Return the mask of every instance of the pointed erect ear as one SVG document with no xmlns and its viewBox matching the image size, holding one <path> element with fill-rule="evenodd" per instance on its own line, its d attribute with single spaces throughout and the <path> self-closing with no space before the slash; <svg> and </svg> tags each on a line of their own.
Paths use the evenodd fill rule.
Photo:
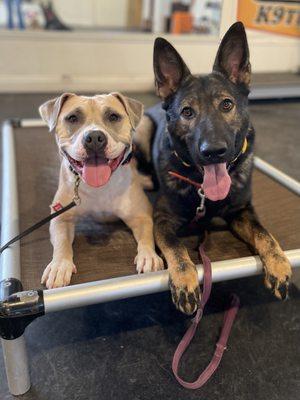
<svg viewBox="0 0 300 400">
<path fill-rule="evenodd" d="M 181 57 L 172 45 L 166 40 L 162 38 L 158 38 L 155 40 L 154 47 L 153 62 L 155 78 L 155 83 L 157 90 L 158 95 L 163 99 L 176 92 L 180 84 L 185 78 L 191 74 L 188 68 Z"/>
<path fill-rule="evenodd" d="M 39 112 L 42 118 L 47 124 L 49 128 L 50 132 L 51 131 L 56 127 L 58 117 L 60 113 L 62 107 L 65 102 L 69 97 L 74 96 L 74 94 L 70 93 L 65 93 L 60 96 L 56 98 L 50 100 L 46 102 L 39 107 Z"/>
<path fill-rule="evenodd" d="M 129 119 L 133 129 L 135 129 L 139 123 L 142 117 L 144 109 L 144 107 L 142 103 L 134 99 L 125 96 L 120 93 L 116 92 L 110 94 L 112 95 L 118 99 L 122 104 L 125 109 L 125 110 L 129 117 Z"/>
<path fill-rule="evenodd" d="M 220 72 L 225 75 L 234 83 L 243 83 L 248 86 L 250 82 L 251 70 L 249 59 L 249 51 L 246 34 L 244 26 L 241 22 L 237 22 L 231 26 L 223 38 L 218 50 L 214 65 L 213 70 Z"/>
</svg>

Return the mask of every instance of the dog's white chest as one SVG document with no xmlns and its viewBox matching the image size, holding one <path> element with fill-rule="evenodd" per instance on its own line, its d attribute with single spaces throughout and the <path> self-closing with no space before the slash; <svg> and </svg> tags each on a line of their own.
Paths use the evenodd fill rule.
<svg viewBox="0 0 300 400">
<path fill-rule="evenodd" d="M 109 181 L 105 186 L 98 188 L 93 188 L 82 182 L 80 186 L 79 193 L 81 200 L 81 204 L 78 210 L 80 214 L 91 214 L 98 219 L 103 220 L 110 219 L 118 214 L 118 210 L 121 205 L 121 201 L 124 197 L 129 189 L 132 181 L 132 172 L 130 166 L 123 166 L 114 172 Z"/>
</svg>

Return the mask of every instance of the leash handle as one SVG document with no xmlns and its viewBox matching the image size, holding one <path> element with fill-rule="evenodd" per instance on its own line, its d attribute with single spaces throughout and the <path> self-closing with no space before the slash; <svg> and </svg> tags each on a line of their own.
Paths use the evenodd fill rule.
<svg viewBox="0 0 300 400">
<path fill-rule="evenodd" d="M 194 336 L 199 323 L 203 315 L 203 311 L 206 303 L 209 298 L 211 290 L 212 282 L 211 262 L 205 253 L 203 244 L 201 244 L 199 248 L 199 252 L 202 259 L 204 272 L 203 279 L 203 292 L 200 306 L 190 326 L 181 340 L 175 352 L 172 363 L 172 371 L 177 381 L 184 387 L 188 389 L 199 389 L 207 382 L 217 369 L 221 361 L 224 351 L 225 350 L 232 326 L 238 311 L 240 302 L 238 296 L 232 293 L 232 298 L 230 306 L 224 315 L 224 319 L 221 334 L 217 343 L 215 351 L 211 361 L 205 369 L 194 382 L 188 382 L 179 377 L 178 370 L 179 364 L 182 356 L 188 347 Z"/>
</svg>

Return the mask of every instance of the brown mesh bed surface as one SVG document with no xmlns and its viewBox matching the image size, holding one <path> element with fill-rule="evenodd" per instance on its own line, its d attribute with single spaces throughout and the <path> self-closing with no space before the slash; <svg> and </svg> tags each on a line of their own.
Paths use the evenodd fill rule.
<svg viewBox="0 0 300 400">
<path fill-rule="evenodd" d="M 49 213 L 49 206 L 55 193 L 58 183 L 59 160 L 54 137 L 46 128 L 15 128 L 20 221 L 20 229 L 23 230 Z M 130 231 L 123 223 L 103 224 L 88 219 L 83 223 L 79 223 L 76 229 L 76 235 L 74 245 L 74 260 L 79 272 L 72 279 L 72 284 L 75 284 L 134 274 L 135 270 L 133 263 L 136 252 L 136 244 Z M 255 171 L 253 183 L 254 203 L 258 214 L 262 222 L 280 242 L 284 250 L 300 248 L 300 237 L 299 233 L 300 219 L 300 202 L 297 196 L 259 171 Z M 30 235 L 21 242 L 21 260 L 22 282 L 25 290 L 40 287 L 40 278 L 45 267 L 51 259 L 52 252 L 47 225 Z M 211 232 L 207 246 L 207 252 L 212 261 L 216 261 L 237 258 L 252 255 L 246 245 L 234 237 L 227 231 Z M 197 263 L 197 254 L 196 250 L 197 238 L 193 237 L 185 239 L 189 248 L 192 259 Z"/>
</svg>

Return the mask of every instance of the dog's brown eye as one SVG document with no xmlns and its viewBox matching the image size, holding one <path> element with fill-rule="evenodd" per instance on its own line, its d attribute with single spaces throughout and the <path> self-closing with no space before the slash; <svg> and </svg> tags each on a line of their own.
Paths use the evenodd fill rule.
<svg viewBox="0 0 300 400">
<path fill-rule="evenodd" d="M 120 120 L 121 119 L 120 115 L 119 115 L 116 113 L 113 113 L 109 114 L 108 118 L 110 122 L 116 122 Z"/>
<path fill-rule="evenodd" d="M 233 103 L 230 99 L 225 99 L 221 102 L 220 106 L 222 111 L 227 112 L 231 110 L 232 110 L 234 104 Z"/>
<path fill-rule="evenodd" d="M 191 119 L 194 115 L 195 114 L 194 110 L 190 107 L 184 107 L 181 112 L 181 115 L 186 119 Z"/>
<path fill-rule="evenodd" d="M 67 121 L 71 123 L 75 123 L 78 122 L 78 117 L 74 114 L 75 115 L 71 115 L 66 118 Z"/>
</svg>

